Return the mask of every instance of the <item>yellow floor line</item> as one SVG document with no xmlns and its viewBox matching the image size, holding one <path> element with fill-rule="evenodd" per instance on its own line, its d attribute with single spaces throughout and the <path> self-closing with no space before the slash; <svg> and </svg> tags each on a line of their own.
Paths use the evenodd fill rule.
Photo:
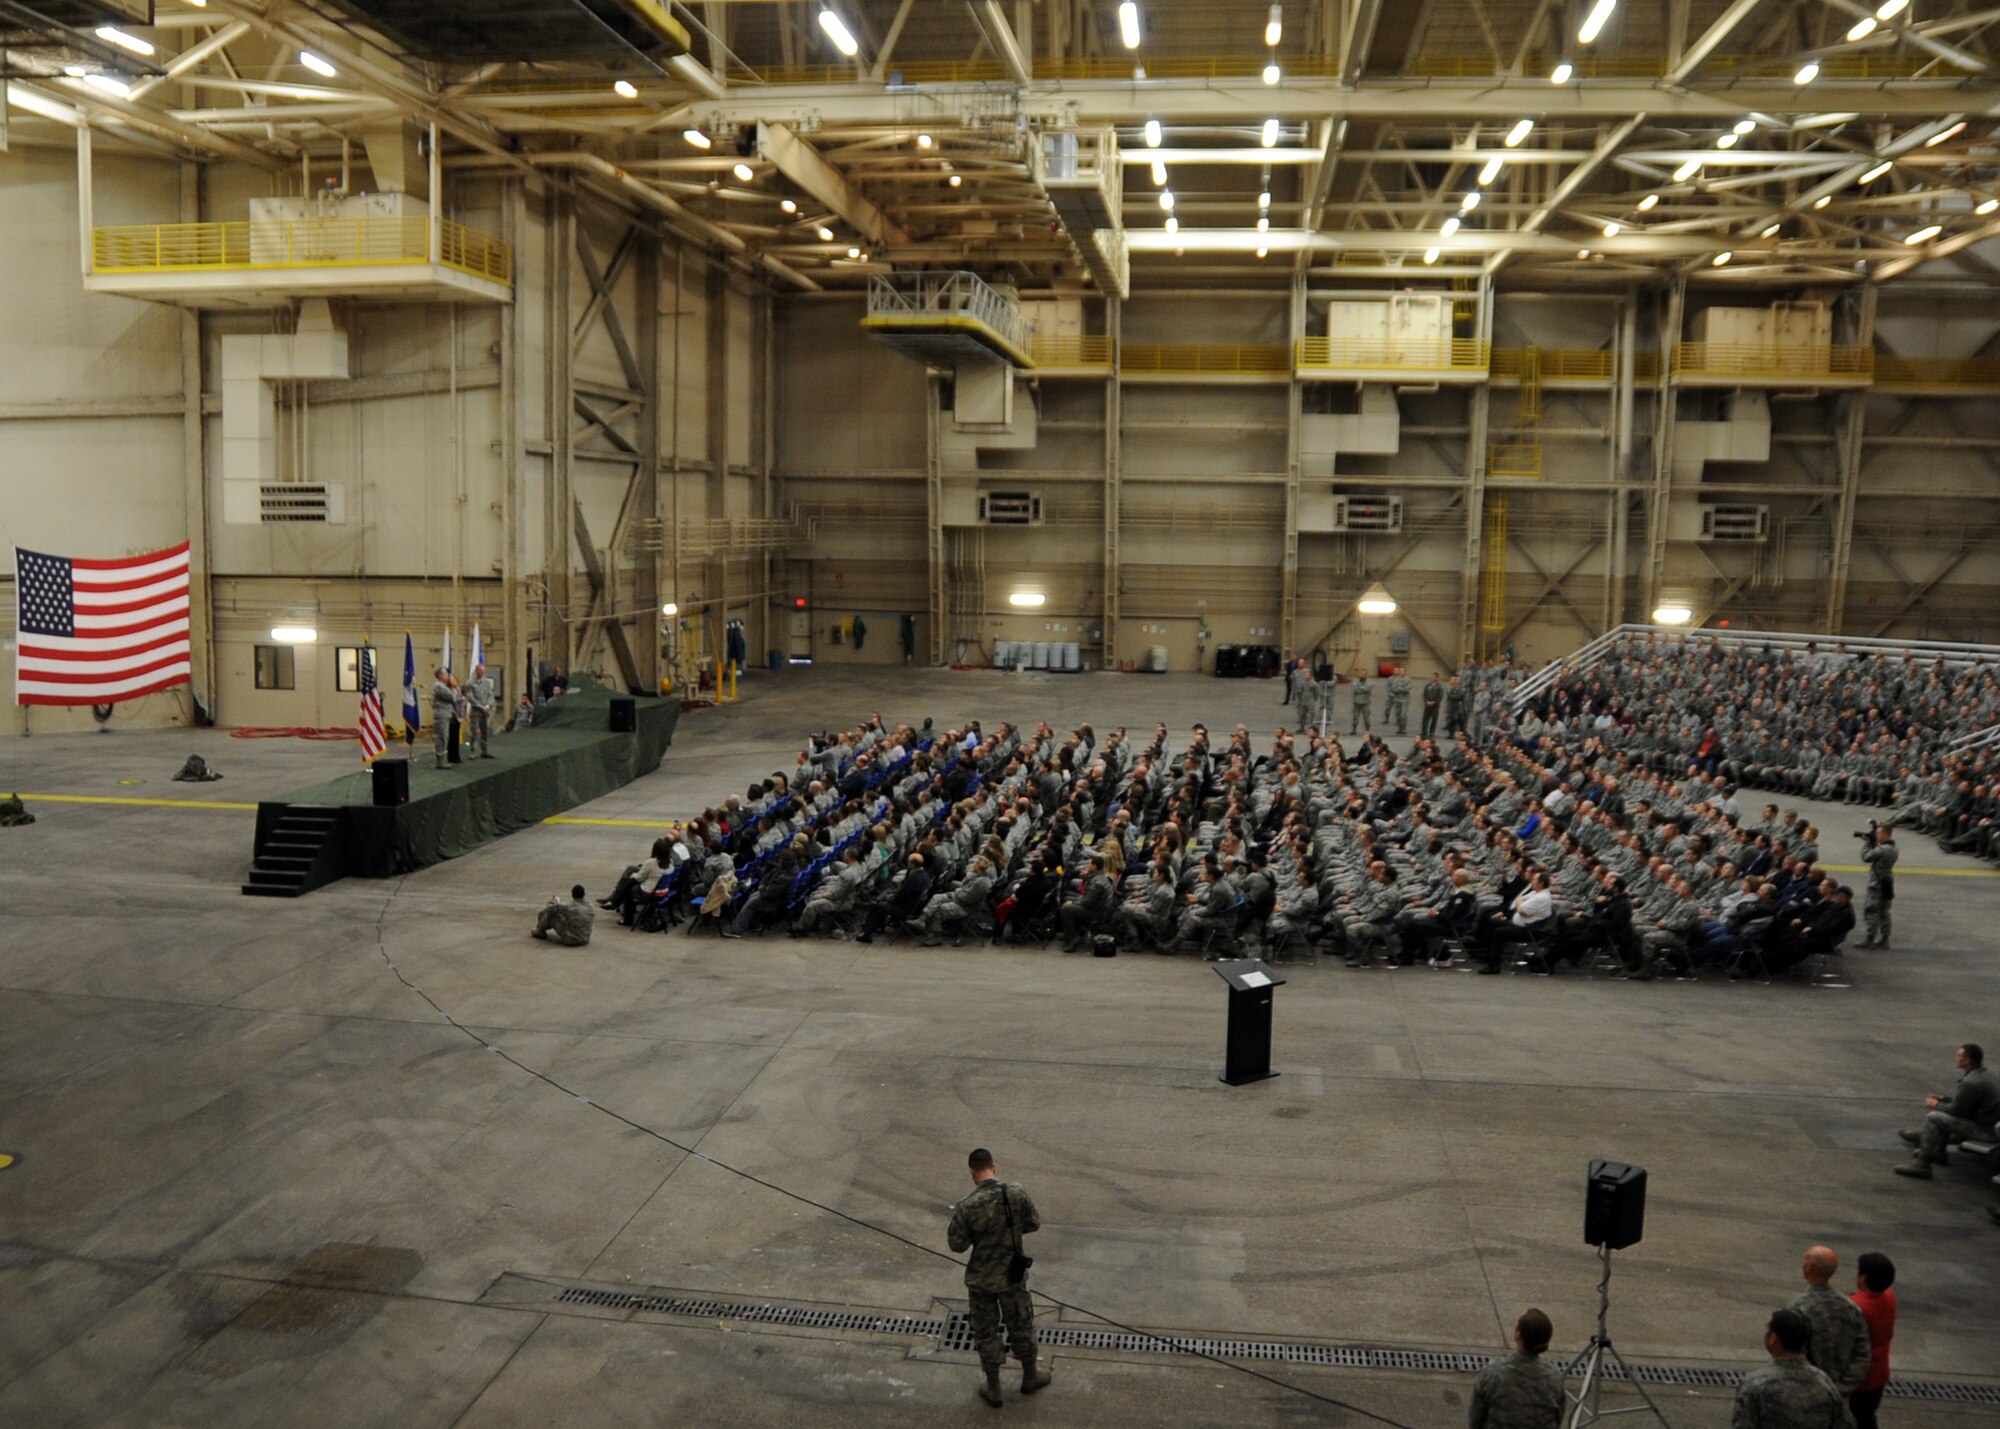
<svg viewBox="0 0 2000 1429">
<path fill-rule="evenodd" d="M 32 812 L 33 802 L 41 802 L 208 809 L 215 810 L 254 811 L 259 805 L 252 803 L 141 798 L 120 796 L 95 796 L 28 793 L 20 796 Z"/>
<path fill-rule="evenodd" d="M 673 826 L 674 821 L 635 820 L 590 818 L 555 815 L 542 820 L 542 824 L 650 828 L 665 828 Z"/>
</svg>

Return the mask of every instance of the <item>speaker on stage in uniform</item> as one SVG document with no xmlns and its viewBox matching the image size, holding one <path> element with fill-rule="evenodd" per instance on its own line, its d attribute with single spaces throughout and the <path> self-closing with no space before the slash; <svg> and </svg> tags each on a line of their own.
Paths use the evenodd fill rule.
<svg viewBox="0 0 2000 1429">
<path fill-rule="evenodd" d="M 409 761 L 405 758 L 379 758 L 371 765 L 373 784 L 373 805 L 378 806 L 394 806 L 408 804 L 410 796 Z"/>
<path fill-rule="evenodd" d="M 616 733 L 631 733 L 636 731 L 636 700 L 630 696 L 615 696 L 610 700 L 609 711 L 609 731 Z"/>
</svg>

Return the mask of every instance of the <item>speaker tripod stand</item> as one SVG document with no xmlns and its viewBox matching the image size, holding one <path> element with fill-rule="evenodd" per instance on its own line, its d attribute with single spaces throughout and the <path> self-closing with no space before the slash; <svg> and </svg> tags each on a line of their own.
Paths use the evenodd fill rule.
<svg viewBox="0 0 2000 1429">
<path fill-rule="evenodd" d="M 1612 1265 L 1612 1247 L 1606 1242 L 1599 1247 L 1602 1272 L 1599 1284 L 1599 1304 L 1596 1330 L 1585 1350 L 1568 1365 L 1564 1373 L 1565 1381 L 1581 1373 L 1581 1382 L 1570 1400 L 1573 1407 L 1568 1429 L 1581 1429 L 1602 1419 L 1625 1414 L 1648 1413 L 1667 1429 L 1671 1429 L 1663 1413 L 1612 1343 L 1607 1330 L 1609 1287 Z M 1615 1365 L 1626 1381 L 1638 1394 L 1643 1403 L 1609 1409 L 1600 1408 L 1606 1358 Z"/>
</svg>

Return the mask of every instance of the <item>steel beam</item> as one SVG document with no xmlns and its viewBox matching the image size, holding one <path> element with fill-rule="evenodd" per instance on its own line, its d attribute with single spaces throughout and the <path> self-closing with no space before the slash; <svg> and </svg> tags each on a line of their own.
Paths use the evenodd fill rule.
<svg viewBox="0 0 2000 1429">
<path fill-rule="evenodd" d="M 825 160 L 814 148 L 784 123 L 760 123 L 757 132 L 757 152 L 795 184 L 839 216 L 872 244 L 891 244 L 907 241 L 907 237 L 878 206 L 859 192 L 839 170 Z"/>
</svg>

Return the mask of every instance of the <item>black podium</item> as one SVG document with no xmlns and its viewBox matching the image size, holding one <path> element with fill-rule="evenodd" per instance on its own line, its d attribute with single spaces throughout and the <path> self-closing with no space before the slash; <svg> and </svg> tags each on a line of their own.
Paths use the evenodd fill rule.
<svg viewBox="0 0 2000 1429">
<path fill-rule="evenodd" d="M 1279 1076 L 1270 1067 L 1273 990 L 1285 984 L 1266 963 L 1255 958 L 1219 962 L 1214 969 L 1229 986 L 1226 1063 L 1219 1079 L 1233 1087 Z"/>
</svg>

